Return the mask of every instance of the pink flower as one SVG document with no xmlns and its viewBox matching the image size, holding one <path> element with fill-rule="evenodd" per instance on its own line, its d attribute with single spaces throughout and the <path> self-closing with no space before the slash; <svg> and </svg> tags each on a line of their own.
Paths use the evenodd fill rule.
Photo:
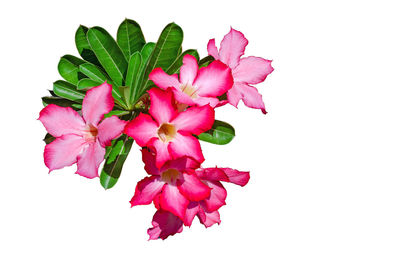
<svg viewBox="0 0 400 267">
<path fill-rule="evenodd" d="M 249 84 L 257 84 L 265 80 L 268 75 L 274 70 L 271 65 L 271 61 L 263 59 L 263 58 L 250 56 L 250 57 L 241 58 L 248 43 L 248 41 L 242 33 L 231 28 L 230 32 L 221 41 L 219 53 L 215 43 L 215 39 L 211 39 L 208 43 L 207 48 L 209 55 L 213 56 L 216 60 L 219 60 L 226 64 L 231 68 L 234 81 L 233 87 L 227 93 L 228 102 L 236 108 L 241 98 L 246 106 L 257 109 L 261 109 L 264 114 L 266 114 L 265 107 L 262 97 L 258 92 L 256 88 Z"/>
<path fill-rule="evenodd" d="M 204 161 L 204 159 L 199 142 L 193 135 L 197 135 L 210 129 L 214 121 L 214 110 L 208 105 L 200 107 L 191 107 L 184 111 L 179 113 L 174 105 L 174 101 L 172 93 L 170 89 L 166 91 L 154 88 L 149 91 L 151 102 L 149 111 L 150 115 L 140 113 L 140 115 L 128 124 L 125 130 L 125 133 L 135 139 L 138 145 L 143 147 L 145 146 L 153 148 L 156 152 L 156 164 L 159 169 L 163 164 L 169 160 L 185 156 L 191 157 L 200 163 Z"/>
<path fill-rule="evenodd" d="M 45 146 L 44 155 L 45 164 L 51 171 L 65 167 L 77 163 L 77 169 L 76 173 L 89 178 L 93 178 L 98 176 L 98 168 L 100 164 L 104 159 L 105 151 L 105 146 L 110 145 L 111 140 L 121 135 L 125 126 L 126 122 L 121 120 L 117 116 L 112 116 L 101 121 L 104 115 L 112 110 L 114 103 L 111 93 L 112 86 L 104 82 L 102 85 L 95 87 L 88 91 L 83 101 L 82 108 L 82 118 L 76 111 L 69 107 L 60 107 L 51 103 L 43 109 L 40 113 L 39 119 L 49 133 L 57 139 Z"/>
<path fill-rule="evenodd" d="M 174 234 L 182 232 L 183 228 L 183 223 L 181 219 L 173 214 L 167 211 L 161 210 L 157 210 L 153 217 L 152 223 L 153 227 L 148 229 L 147 232 L 149 236 L 149 240 L 155 240 L 160 238 L 164 240 L 169 236 L 175 235 Z"/>
<path fill-rule="evenodd" d="M 161 68 L 156 68 L 150 73 L 149 78 L 151 80 L 159 87 L 163 89 L 172 88 L 176 99 L 179 103 L 183 103 L 191 106 L 195 105 L 202 106 L 208 104 L 214 108 L 219 102 L 217 96 L 221 96 L 231 88 L 233 84 L 233 78 L 230 70 L 226 65 L 219 61 L 213 61 L 210 65 L 199 70 L 198 67 L 197 60 L 191 55 L 185 55 L 183 59 L 183 64 L 180 70 L 179 80 L 177 74 L 169 75 L 164 72 Z"/>
<path fill-rule="evenodd" d="M 155 163 L 155 155 L 146 149 L 142 149 L 142 157 L 145 164 L 145 169 L 151 176 L 139 181 L 136 187 L 134 195 L 130 202 L 132 206 L 149 204 L 154 201 L 160 209 L 170 212 L 182 220 L 185 216 L 186 209 L 190 201 L 199 201 L 208 197 L 210 194 L 211 189 L 199 180 L 194 170 L 199 167 L 199 163 L 188 157 L 182 157 L 178 159 L 167 162 L 162 168 L 158 168 Z"/>
</svg>

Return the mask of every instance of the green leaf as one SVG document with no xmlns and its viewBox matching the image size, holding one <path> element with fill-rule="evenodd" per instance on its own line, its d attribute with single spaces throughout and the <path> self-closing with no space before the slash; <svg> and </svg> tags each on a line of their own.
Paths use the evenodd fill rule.
<svg viewBox="0 0 400 267">
<path fill-rule="evenodd" d="M 106 189 L 110 189 L 115 185 L 119 178 L 125 161 L 128 155 L 130 150 L 133 143 L 133 139 L 123 134 L 121 137 L 114 141 L 111 148 L 107 154 L 104 166 L 102 171 L 100 175 L 100 182 L 102 186 Z"/>
<path fill-rule="evenodd" d="M 136 52 L 130 57 L 129 62 L 128 69 L 126 79 L 126 84 L 129 88 L 129 92 L 127 101 L 128 105 L 132 105 L 133 99 L 135 95 L 136 91 L 137 78 L 140 67 L 142 63 L 142 57 L 140 53 Z"/>
<path fill-rule="evenodd" d="M 215 120 L 214 124 L 210 130 L 199 135 L 198 137 L 200 140 L 219 145 L 223 145 L 227 144 L 231 142 L 235 135 L 235 131 L 233 127 L 227 123 L 222 121 Z"/>
<path fill-rule="evenodd" d="M 141 53 L 142 57 L 142 62 L 146 62 L 147 63 L 149 58 L 152 53 L 154 49 L 156 44 L 152 42 L 149 42 L 144 45 L 140 53 Z"/>
<path fill-rule="evenodd" d="M 139 24 L 134 21 L 129 19 L 125 19 L 120 25 L 117 32 L 117 42 L 119 46 L 124 54 L 126 59 L 129 60 L 130 56 L 134 54 L 136 51 L 140 51 L 145 43 L 145 39 Z"/>
<path fill-rule="evenodd" d="M 88 42 L 87 37 L 88 28 L 82 25 L 80 25 L 77 30 L 75 34 L 75 43 L 78 51 L 82 58 L 89 62 L 90 62 L 98 66 L 102 66 L 101 65 L 97 58 L 95 54 L 92 50 Z"/>
<path fill-rule="evenodd" d="M 103 67 L 107 73 L 117 86 L 122 86 L 124 82 L 124 79 L 128 64 L 123 53 L 119 47 L 116 42 L 107 31 L 100 27 L 93 27 L 88 30 L 87 35 L 88 41 L 92 49 Z"/>
<path fill-rule="evenodd" d="M 42 97 L 42 101 L 44 106 L 46 106 L 49 104 L 54 104 L 58 106 L 65 107 L 71 107 L 76 110 L 80 110 L 82 107 L 83 106 L 72 101 L 68 100 L 64 98 L 51 96 L 45 96 L 47 97 Z"/>
<path fill-rule="evenodd" d="M 114 110 L 104 115 L 104 118 L 110 117 L 115 115 L 116 116 L 121 116 L 126 115 L 130 113 L 129 111 L 121 110 Z"/>
<path fill-rule="evenodd" d="M 53 90 L 56 95 L 63 98 L 79 103 L 82 103 L 83 97 L 84 99 L 85 94 L 77 90 L 75 85 L 72 84 L 65 81 L 59 80 L 53 83 Z"/>
<path fill-rule="evenodd" d="M 199 65 L 200 69 L 201 67 L 205 67 L 209 65 L 209 64 L 215 60 L 212 56 L 208 56 L 203 58 L 199 61 Z"/>
<path fill-rule="evenodd" d="M 79 65 L 80 65 L 86 62 L 81 59 L 71 55 L 66 55 L 62 57 L 61 58 L 58 64 L 58 70 L 61 76 L 67 81 L 71 83 L 76 85 L 80 79 L 84 78 L 86 76 L 79 72 Z"/>
<path fill-rule="evenodd" d="M 86 78 L 79 81 L 77 87 L 78 90 L 87 90 L 92 88 L 93 87 L 101 85 L 103 83 L 96 81 L 92 80 L 88 78 Z"/>
<path fill-rule="evenodd" d="M 195 57 L 198 62 L 199 58 L 199 55 L 197 51 L 198 50 L 190 49 L 185 51 L 178 57 L 177 57 L 173 64 L 166 70 L 166 73 L 171 75 L 179 72 L 179 70 L 183 63 L 183 57 L 188 54 L 189 54 Z"/>
</svg>

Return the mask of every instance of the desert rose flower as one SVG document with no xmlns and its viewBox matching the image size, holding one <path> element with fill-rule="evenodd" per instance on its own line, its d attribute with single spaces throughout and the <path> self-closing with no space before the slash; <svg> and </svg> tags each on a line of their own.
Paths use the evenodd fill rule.
<svg viewBox="0 0 400 267">
<path fill-rule="evenodd" d="M 192 157 L 201 164 L 204 160 L 199 141 L 193 135 L 197 135 L 210 129 L 214 121 L 214 110 L 208 105 L 200 107 L 191 107 L 182 112 L 178 112 L 174 104 L 175 101 L 171 89 L 165 91 L 157 88 L 149 89 L 150 101 L 151 101 L 149 111 L 150 115 L 142 113 L 125 127 L 125 133 L 135 139 L 138 145 L 142 147 L 146 146 L 153 148 L 156 152 L 156 164 L 159 169 L 163 164 L 169 160 L 185 156 Z"/>
<path fill-rule="evenodd" d="M 105 146 L 110 145 L 111 140 L 121 135 L 127 122 L 120 120 L 117 116 L 112 116 L 103 120 L 104 115 L 112 110 L 114 105 L 114 101 L 111 94 L 112 88 L 110 84 L 105 83 L 93 88 L 87 92 L 82 104 L 82 117 L 70 107 L 60 107 L 51 103 L 43 109 L 40 113 L 39 119 L 49 133 L 57 139 L 45 146 L 44 155 L 44 160 L 45 164 L 51 171 L 65 167 L 77 163 L 77 169 L 76 173 L 88 178 L 93 178 L 98 176 L 98 168 L 100 164 L 104 159 L 105 151 Z"/>
<path fill-rule="evenodd" d="M 163 239 L 163 240 L 170 236 L 174 235 L 174 234 L 182 232 L 183 228 L 183 223 L 181 219 L 173 214 L 167 211 L 161 210 L 157 210 L 153 217 L 152 222 L 153 227 L 148 229 L 147 232 L 149 236 L 149 240 Z"/>
<path fill-rule="evenodd" d="M 169 75 L 164 72 L 161 68 L 156 68 L 150 73 L 149 78 L 151 80 L 159 87 L 163 89 L 172 88 L 176 100 L 180 103 L 186 104 L 190 106 L 196 105 L 201 106 L 208 104 L 214 108 L 219 102 L 217 96 L 221 96 L 231 88 L 233 84 L 233 80 L 231 70 L 226 65 L 219 61 L 212 62 L 209 66 L 199 69 L 196 59 L 191 55 L 185 55 L 183 58 L 183 64 L 180 70 L 179 79 L 177 74 Z"/>
<path fill-rule="evenodd" d="M 219 52 L 215 44 L 215 39 L 211 39 L 208 43 L 207 48 L 209 55 L 213 56 L 216 60 L 220 60 L 231 68 L 234 81 L 232 88 L 227 93 L 228 102 L 236 107 L 241 99 L 246 106 L 257 109 L 260 109 L 266 115 L 265 106 L 262 97 L 259 93 L 256 88 L 250 85 L 257 84 L 265 80 L 268 75 L 274 70 L 271 65 L 271 61 L 258 57 L 251 56 L 249 57 L 241 58 L 248 43 L 248 41 L 242 33 L 231 28 L 230 32 L 225 36 L 221 42 Z"/>
</svg>

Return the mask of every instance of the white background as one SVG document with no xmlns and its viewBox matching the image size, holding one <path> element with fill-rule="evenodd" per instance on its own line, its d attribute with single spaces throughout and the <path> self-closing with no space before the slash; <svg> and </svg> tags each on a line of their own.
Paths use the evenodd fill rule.
<svg viewBox="0 0 400 267">
<path fill-rule="evenodd" d="M 1 123 L 0 244 L 0 266 L 308 266 L 400 266 L 400 125 L 400 16 L 396 1 L 201 1 L 93 1 L 71 1 L 10 1 L 2 3 L 0 20 L 1 34 Z M 78 55 L 74 43 L 74 34 L 79 24 L 104 27 L 115 36 L 119 24 L 126 16 L 139 22 L 148 41 L 155 41 L 164 26 L 174 20 L 185 31 L 184 48 L 197 48 L 202 56 L 206 56 L 206 43 L 215 36 L 218 43 L 231 26 L 243 32 L 250 41 L 245 54 L 272 59 L 275 70 L 258 89 L 263 95 L 269 113 L 265 116 L 258 110 L 252 110 L 240 105 L 239 110 L 229 107 L 218 109 L 217 117 L 235 126 L 238 136 L 227 146 L 202 145 L 206 159 L 204 166 L 223 166 L 251 171 L 251 180 L 245 188 L 228 184 L 228 205 L 221 208 L 222 224 L 206 229 L 198 223 L 165 241 L 147 241 L 147 231 L 155 209 L 152 205 L 129 208 L 136 182 L 145 176 L 138 148 L 135 144 L 118 183 L 112 190 L 104 191 L 97 179 L 89 180 L 74 174 L 75 166 L 48 174 L 42 158 L 44 129 L 37 119 L 41 106 L 41 98 L 59 77 L 57 70 L 58 59 L 65 54 Z"/>
</svg>

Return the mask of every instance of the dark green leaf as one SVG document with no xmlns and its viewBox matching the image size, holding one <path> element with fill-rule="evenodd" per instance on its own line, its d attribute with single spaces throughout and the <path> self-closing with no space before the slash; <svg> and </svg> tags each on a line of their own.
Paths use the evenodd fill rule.
<svg viewBox="0 0 400 267">
<path fill-rule="evenodd" d="M 121 116 L 126 115 L 130 113 L 129 111 L 121 110 L 114 110 L 104 115 L 104 118 L 110 117 L 114 115 L 117 116 Z"/>
<path fill-rule="evenodd" d="M 200 140 L 215 144 L 222 145 L 228 144 L 233 139 L 235 135 L 235 131 L 233 127 L 227 123 L 222 121 L 215 120 L 214 124 L 210 130 L 199 135 L 198 137 Z"/>
<path fill-rule="evenodd" d="M 142 57 L 140 53 L 139 52 L 135 52 L 130 58 L 128 68 L 126 80 L 126 84 L 129 88 L 129 92 L 127 101 L 128 105 L 132 105 L 133 99 L 135 95 L 136 91 L 137 78 L 140 67 L 142 63 Z"/>
<path fill-rule="evenodd" d="M 75 36 L 75 43 L 78 51 L 82 58 L 89 62 L 94 64 L 98 66 L 102 66 L 101 65 L 96 56 L 92 50 L 88 42 L 87 38 L 87 34 L 88 28 L 82 25 L 80 25 L 77 30 Z"/>
<path fill-rule="evenodd" d="M 98 86 L 103 83 L 86 78 L 79 81 L 77 87 L 78 90 L 87 90 L 92 88 L 93 87 Z"/>
<path fill-rule="evenodd" d="M 136 51 L 140 51 L 146 42 L 139 24 L 133 20 L 125 19 L 120 25 L 117 32 L 117 42 L 119 46 L 124 54 L 126 59 L 129 60 L 130 56 L 134 54 Z"/>
<path fill-rule="evenodd" d="M 58 70 L 61 76 L 67 81 L 71 83 L 76 85 L 80 79 L 84 78 L 86 76 L 79 72 L 79 65 L 80 65 L 86 62 L 81 59 L 70 55 L 66 55 L 62 57 L 61 58 L 58 65 Z"/>
<path fill-rule="evenodd" d="M 53 83 L 53 90 L 56 95 L 63 98 L 79 103 L 82 103 L 83 97 L 84 99 L 85 94 L 77 90 L 75 86 L 73 84 L 60 80 L 57 81 Z"/>
<path fill-rule="evenodd" d="M 80 110 L 82 107 L 82 105 L 78 104 L 75 102 L 68 100 L 64 98 L 51 96 L 45 96 L 47 97 L 42 97 L 42 101 L 44 106 L 46 106 L 49 104 L 54 104 L 58 106 L 65 107 L 71 107 L 75 109 L 76 110 Z"/>
<path fill-rule="evenodd" d="M 43 141 L 47 144 L 48 144 L 55 140 L 55 137 L 54 137 L 48 133 L 47 133 L 44 138 Z"/>
<path fill-rule="evenodd" d="M 200 69 L 201 67 L 205 67 L 209 65 L 209 64 L 215 60 L 212 56 L 208 56 L 203 58 L 199 61 L 199 65 Z"/>
<path fill-rule="evenodd" d="M 174 62 L 166 71 L 166 73 L 172 75 L 170 74 L 178 73 L 181 66 L 182 66 L 183 62 L 183 57 L 188 54 L 189 54 L 195 57 L 198 62 L 199 58 L 199 55 L 197 51 L 198 50 L 190 49 L 185 51 L 174 61 Z"/>
</svg>

